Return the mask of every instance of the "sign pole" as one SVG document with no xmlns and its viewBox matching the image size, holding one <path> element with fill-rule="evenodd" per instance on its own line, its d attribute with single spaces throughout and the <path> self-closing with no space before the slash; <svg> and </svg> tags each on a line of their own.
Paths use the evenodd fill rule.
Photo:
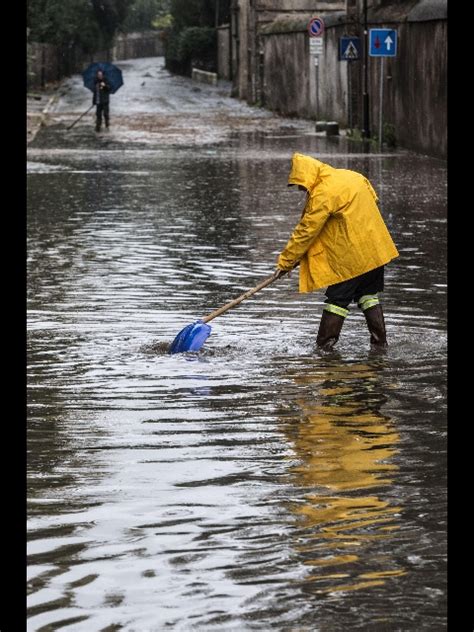
<svg viewBox="0 0 474 632">
<path fill-rule="evenodd" d="M 379 148 L 382 152 L 383 144 L 383 101 L 384 79 L 384 57 L 396 57 L 397 53 L 398 38 L 396 29 L 370 29 L 370 56 L 375 57 L 381 57 L 380 74 L 380 79 L 379 120 Z"/>
<path fill-rule="evenodd" d="M 347 67 L 348 71 L 348 107 L 349 128 L 352 134 L 352 95 L 351 76 L 352 72 L 351 71 L 351 66 L 349 62 Z"/>
<path fill-rule="evenodd" d="M 316 119 L 319 111 L 319 56 L 321 54 L 323 47 L 322 35 L 325 27 L 323 19 L 319 17 L 314 17 L 309 22 L 307 27 L 310 39 L 309 42 L 310 56 L 314 55 L 315 68 L 316 98 Z"/>
<path fill-rule="evenodd" d="M 316 54 L 315 59 L 315 67 L 316 89 L 316 118 L 318 118 L 319 114 L 319 58 Z"/>
<path fill-rule="evenodd" d="M 353 110 L 352 87 L 352 69 L 351 62 L 359 60 L 360 56 L 360 38 L 353 36 L 344 36 L 339 39 L 339 61 L 345 61 L 348 63 L 347 70 L 347 109 L 348 127 L 351 131 L 353 128 Z"/>
<path fill-rule="evenodd" d="M 380 92 L 379 115 L 379 149 L 382 153 L 383 141 L 383 93 L 384 71 L 384 57 L 381 57 L 380 76 Z"/>
</svg>

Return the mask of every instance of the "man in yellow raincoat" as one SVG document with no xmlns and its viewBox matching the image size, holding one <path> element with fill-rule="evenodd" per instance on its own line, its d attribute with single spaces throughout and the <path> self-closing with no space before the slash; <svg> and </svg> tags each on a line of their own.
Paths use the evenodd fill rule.
<svg viewBox="0 0 474 632">
<path fill-rule="evenodd" d="M 327 350 L 331 349 L 337 341 L 345 319 L 349 312 L 348 307 L 353 300 L 363 311 L 371 337 L 371 345 L 384 348 L 387 344 L 384 318 L 378 295 L 383 289 L 384 265 L 399 255 L 377 206 L 377 195 L 369 182 L 362 174 L 344 169 L 337 169 L 306 155 L 295 153 L 292 158 L 292 164 L 287 185 L 295 185 L 307 192 L 306 204 L 301 218 L 277 262 L 278 269 L 287 272 L 300 263 L 299 280 L 299 292 L 308 292 L 326 287 L 326 299 L 317 337 L 317 346 Z"/>
</svg>

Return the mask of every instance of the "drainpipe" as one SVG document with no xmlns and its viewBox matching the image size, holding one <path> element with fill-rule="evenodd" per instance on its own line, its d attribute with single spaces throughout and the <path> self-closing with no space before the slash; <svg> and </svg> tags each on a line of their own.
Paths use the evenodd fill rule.
<svg viewBox="0 0 474 632">
<path fill-rule="evenodd" d="M 228 48 L 229 54 L 228 67 L 229 81 L 233 81 L 233 66 L 232 62 L 233 54 L 233 48 L 232 25 L 232 16 L 229 21 L 228 38 Z"/>
<path fill-rule="evenodd" d="M 41 88 L 43 89 L 45 88 L 46 78 L 46 53 L 45 48 L 46 44 L 42 43 L 41 44 Z"/>
<path fill-rule="evenodd" d="M 240 36 L 239 19 L 240 11 L 237 0 L 231 0 L 231 25 L 234 57 L 232 57 L 232 69 L 233 92 L 235 96 L 240 96 Z"/>
<path fill-rule="evenodd" d="M 363 104 L 363 128 L 362 133 L 364 138 L 370 138 L 369 113 L 369 105 L 368 82 L 368 36 L 367 13 L 367 0 L 363 0 L 364 28 L 364 81 Z"/>
</svg>

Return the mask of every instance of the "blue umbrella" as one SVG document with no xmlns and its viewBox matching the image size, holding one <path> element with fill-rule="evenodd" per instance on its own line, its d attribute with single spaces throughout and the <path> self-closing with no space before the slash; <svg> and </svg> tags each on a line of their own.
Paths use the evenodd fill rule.
<svg viewBox="0 0 474 632">
<path fill-rule="evenodd" d="M 94 62 L 88 66 L 88 67 L 82 74 L 84 82 L 84 86 L 94 92 L 95 88 L 95 82 L 98 69 L 103 72 L 106 79 L 110 86 L 110 93 L 112 94 L 116 92 L 123 84 L 122 72 L 119 68 L 112 64 L 107 62 Z"/>
</svg>

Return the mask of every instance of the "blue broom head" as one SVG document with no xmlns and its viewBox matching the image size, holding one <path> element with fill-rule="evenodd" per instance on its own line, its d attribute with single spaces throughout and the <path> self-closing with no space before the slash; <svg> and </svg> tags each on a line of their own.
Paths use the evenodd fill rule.
<svg viewBox="0 0 474 632">
<path fill-rule="evenodd" d="M 202 320 L 198 320 L 193 323 L 188 325 L 181 330 L 170 345 L 168 353 L 172 354 L 190 351 L 197 351 L 201 348 L 211 332 L 211 327 L 203 322 Z"/>
</svg>

